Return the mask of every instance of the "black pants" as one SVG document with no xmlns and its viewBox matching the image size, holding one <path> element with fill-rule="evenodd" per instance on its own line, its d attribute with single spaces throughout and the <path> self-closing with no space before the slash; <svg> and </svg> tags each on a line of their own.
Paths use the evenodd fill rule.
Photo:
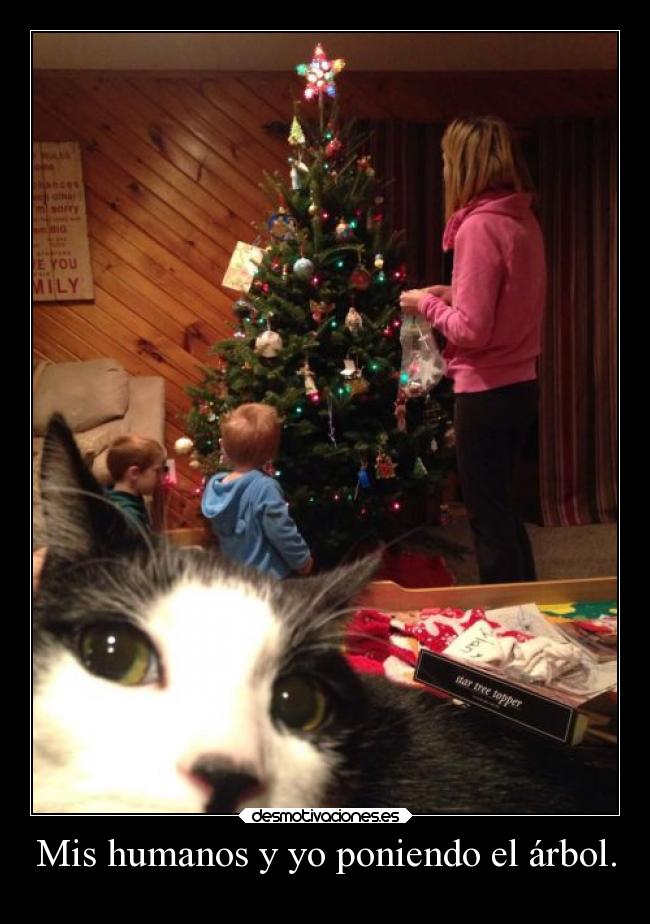
<svg viewBox="0 0 650 924">
<path fill-rule="evenodd" d="M 531 545 L 523 521 L 515 508 L 513 486 L 515 468 L 530 426 L 536 418 L 538 398 L 537 381 L 529 381 L 481 392 L 456 394 L 454 422 L 457 459 L 461 487 L 473 534 L 481 583 L 504 583 L 537 580 Z"/>
</svg>

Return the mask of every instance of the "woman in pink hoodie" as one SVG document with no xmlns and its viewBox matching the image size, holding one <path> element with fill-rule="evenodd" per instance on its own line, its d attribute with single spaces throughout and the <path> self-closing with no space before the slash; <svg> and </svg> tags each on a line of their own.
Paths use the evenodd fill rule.
<svg viewBox="0 0 650 924">
<path fill-rule="evenodd" d="M 442 249 L 454 251 L 452 285 L 403 292 L 400 305 L 406 313 L 422 313 L 446 339 L 447 375 L 453 379 L 455 398 L 455 437 L 460 482 L 474 537 L 481 584 L 536 580 L 532 547 L 513 500 L 513 471 L 537 409 L 537 357 L 540 352 L 541 323 L 546 291 L 546 267 L 541 229 L 531 209 L 532 183 L 507 125 L 495 116 L 452 121 L 442 139 L 447 222 Z"/>
</svg>

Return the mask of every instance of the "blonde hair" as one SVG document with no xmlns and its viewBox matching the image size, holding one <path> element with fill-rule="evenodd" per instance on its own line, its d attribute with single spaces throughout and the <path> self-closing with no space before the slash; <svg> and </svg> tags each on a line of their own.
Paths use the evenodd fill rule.
<svg viewBox="0 0 650 924">
<path fill-rule="evenodd" d="M 106 462 L 109 473 L 115 482 L 120 481 L 124 476 L 128 468 L 135 465 L 141 472 L 155 464 L 164 462 L 166 455 L 165 450 L 157 441 L 132 434 L 128 434 L 116 438 L 109 447 Z"/>
<path fill-rule="evenodd" d="M 281 420 L 276 409 L 272 406 L 259 403 L 247 403 L 241 405 L 228 414 L 221 422 L 221 442 L 222 448 L 229 461 L 235 466 L 250 466 L 258 469 L 277 455 L 281 436 Z"/>
<path fill-rule="evenodd" d="M 493 116 L 483 116 L 455 120 L 449 124 L 442 138 L 445 186 L 445 209 L 447 219 L 457 210 L 489 188 L 506 188 L 515 191 L 535 191 L 528 169 L 510 128 L 501 118 Z"/>
</svg>

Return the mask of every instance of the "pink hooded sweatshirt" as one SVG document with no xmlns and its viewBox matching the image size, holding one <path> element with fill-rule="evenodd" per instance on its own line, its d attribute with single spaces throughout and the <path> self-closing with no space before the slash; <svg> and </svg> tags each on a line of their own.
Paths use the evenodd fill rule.
<svg viewBox="0 0 650 924">
<path fill-rule="evenodd" d="M 452 283 L 452 306 L 431 294 L 420 299 L 419 310 L 448 340 L 444 353 L 447 364 L 447 375 L 453 379 L 455 393 L 477 392 L 536 379 L 536 357 L 540 354 L 541 322 L 546 293 L 546 267 L 541 229 L 531 209 L 532 195 L 525 193 L 493 192 L 484 194 L 453 214 L 447 224 L 443 239 L 443 250 L 455 250 Z"/>
</svg>

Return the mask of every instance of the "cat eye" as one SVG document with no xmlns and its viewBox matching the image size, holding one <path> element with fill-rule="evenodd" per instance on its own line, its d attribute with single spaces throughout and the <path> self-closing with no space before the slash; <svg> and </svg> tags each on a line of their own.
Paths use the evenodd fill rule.
<svg viewBox="0 0 650 924">
<path fill-rule="evenodd" d="M 144 634 L 129 624 L 101 623 L 83 629 L 79 643 L 80 654 L 82 662 L 88 671 L 103 678 L 128 686 L 141 685 L 159 680 L 160 670 L 157 656 L 151 644 Z"/>
<path fill-rule="evenodd" d="M 323 722 L 327 715 L 327 700 L 321 689 L 313 682 L 301 676 L 297 675 L 279 678 L 274 685 L 271 704 L 271 715 L 274 720 L 295 731 L 311 732 L 317 729 Z"/>
</svg>

